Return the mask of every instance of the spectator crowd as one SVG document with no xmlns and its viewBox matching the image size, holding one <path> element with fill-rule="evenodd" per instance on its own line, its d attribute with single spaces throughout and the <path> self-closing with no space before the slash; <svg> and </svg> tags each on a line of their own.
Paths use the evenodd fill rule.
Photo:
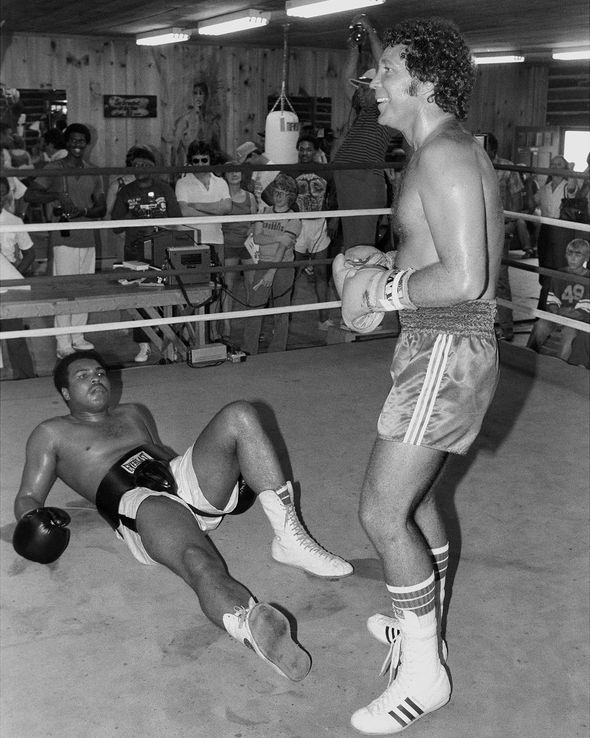
<svg viewBox="0 0 590 738">
<path fill-rule="evenodd" d="M 93 139 L 88 124 L 59 122 L 54 128 L 41 127 L 38 146 L 27 152 L 23 140 L 4 124 L 0 128 L 3 167 L 23 169 L 23 177 L 2 177 L 2 224 L 59 220 L 65 227 L 49 233 L 48 273 L 56 276 L 94 273 L 98 249 L 111 253 L 117 261 L 139 261 L 146 255 L 140 245 L 159 228 L 146 222 L 145 228 L 69 230 L 66 223 L 109 219 L 194 218 L 219 215 L 221 222 L 177 226 L 198 244 L 210 245 L 212 265 L 228 268 L 216 277 L 210 312 L 289 306 L 302 279 L 308 283 L 318 304 L 337 299 L 329 265 L 335 255 L 355 245 L 374 245 L 384 252 L 396 250 L 395 218 L 363 213 L 357 217 L 299 218 L 298 213 L 390 207 L 395 214 L 395 201 L 411 151 L 401 148 L 393 130 L 378 124 L 379 111 L 371 84 L 382 48 L 378 33 L 365 14 L 352 19 L 362 38 L 350 37 L 344 91 L 350 102 L 350 123 L 336 142 L 332 131 L 302 123 L 297 148 L 299 170 L 284 171 L 266 155 L 263 142 L 243 141 L 231 155 L 219 150 L 219 134 L 211 141 L 187 139 L 190 121 L 178 120 L 182 144 L 171 156 L 173 168 L 192 166 L 193 171 L 158 175 L 149 170 L 168 164 L 149 142 L 140 142 L 128 149 L 123 164 L 135 171 L 114 176 L 105 188 L 103 178 L 83 171 L 98 165 L 86 156 Z M 574 305 L 564 295 L 560 280 L 540 274 L 539 308 L 587 321 L 590 314 L 587 297 L 588 257 L 585 239 L 575 239 L 573 231 L 508 217 L 505 221 L 505 259 L 511 250 L 521 249 L 525 258 L 538 259 L 539 266 L 563 271 L 572 295 L 582 290 L 584 297 Z M 550 159 L 556 173 L 539 182 L 535 174 L 497 169 L 503 209 L 563 219 L 565 202 L 584 202 L 588 219 L 589 182 L 564 175 L 571 165 L 560 155 Z M 291 316 L 285 312 L 268 317 L 245 317 L 238 346 L 247 354 L 287 349 Z M 1 254 L 25 276 L 35 272 L 35 244 L 27 233 L 0 233 Z M 55 317 L 55 327 L 77 327 L 79 331 L 56 336 L 56 358 L 94 346 L 83 334 L 88 314 Z M 588 366 L 587 339 L 568 327 L 556 355 Z M 7 348 L 15 379 L 35 375 L 25 340 L 14 341 Z M 499 305 L 496 322 L 497 338 L 511 342 L 514 336 L 512 310 Z M 230 318 L 209 324 L 209 340 L 228 343 L 237 341 Z M 137 346 L 134 362 L 146 363 L 155 352 L 148 335 L 139 328 L 132 333 Z M 345 329 L 331 311 L 320 307 L 315 324 L 319 338 L 333 328 Z M 554 332 L 542 319 L 533 329 L 528 346 L 540 352 Z M 223 215 L 290 214 L 289 219 L 223 222 Z M 486 149 L 494 165 L 512 165 L 498 156 L 498 140 L 487 133 Z M 497 283 L 498 296 L 511 300 L 508 268 L 503 266 Z M 48 176 L 29 176 L 27 169 L 47 169 Z M 240 168 L 216 173 L 216 165 L 233 164 Z M 373 161 L 389 162 L 389 169 L 370 166 Z M 22 323 L 4 321 L 3 328 L 18 328 Z M 332 171 L 323 167 L 326 161 L 337 165 Z"/>
</svg>

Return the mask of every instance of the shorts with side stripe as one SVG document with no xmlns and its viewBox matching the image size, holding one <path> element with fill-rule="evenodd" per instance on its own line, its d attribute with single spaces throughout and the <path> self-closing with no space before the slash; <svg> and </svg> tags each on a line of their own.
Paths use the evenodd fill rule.
<svg viewBox="0 0 590 738">
<path fill-rule="evenodd" d="M 383 440 L 426 447 L 451 453 L 466 454 L 477 435 L 495 391 L 498 379 L 498 351 L 494 328 L 495 303 L 491 301 L 473 301 L 446 308 L 422 308 L 416 311 L 403 311 L 399 313 L 402 330 L 395 348 L 391 368 L 393 386 L 384 404 L 378 420 L 378 437 Z"/>
</svg>

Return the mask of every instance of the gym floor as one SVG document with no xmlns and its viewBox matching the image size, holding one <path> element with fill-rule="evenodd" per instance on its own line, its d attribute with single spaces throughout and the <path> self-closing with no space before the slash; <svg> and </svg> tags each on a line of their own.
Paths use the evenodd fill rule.
<svg viewBox="0 0 590 738">
<path fill-rule="evenodd" d="M 323 581 L 274 563 L 270 557 L 271 529 L 258 504 L 226 520 L 211 536 L 233 573 L 261 600 L 275 602 L 292 616 L 298 639 L 313 657 L 312 671 L 301 683 L 290 683 L 205 618 L 192 591 L 168 570 L 137 564 L 93 508 L 59 481 L 47 501 L 71 512 L 71 545 L 58 561 L 45 567 L 20 558 L 12 551 L 12 504 L 23 464 L 25 440 L 39 421 L 67 411 L 48 377 L 2 384 L 1 425 L 1 712 L 0 732 L 4 738 L 301 738 L 354 736 L 349 714 L 382 693 L 388 680 L 378 674 L 386 650 L 367 633 L 365 619 L 375 612 L 389 612 L 380 563 L 357 518 L 359 491 L 375 432 L 376 417 L 390 384 L 388 369 L 394 338 L 381 338 L 250 357 L 246 362 L 193 370 L 184 364 L 140 366 L 116 372 L 121 400 L 144 403 L 158 420 L 163 439 L 178 450 L 185 449 L 224 402 L 240 398 L 258 401 L 300 495 L 301 514 L 310 532 L 326 547 L 354 562 L 355 575 L 341 581 Z M 447 738 L 587 738 L 589 722 L 588 615 L 588 371 L 510 344 L 501 344 L 501 381 L 480 436 L 467 457 L 452 457 L 437 489 L 451 540 L 446 633 L 453 690 L 450 704 L 412 725 L 408 736 Z"/>
</svg>

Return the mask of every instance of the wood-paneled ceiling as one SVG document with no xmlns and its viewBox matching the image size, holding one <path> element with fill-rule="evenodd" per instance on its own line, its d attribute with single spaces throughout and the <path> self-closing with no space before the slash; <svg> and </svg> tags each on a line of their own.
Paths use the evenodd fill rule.
<svg viewBox="0 0 590 738">
<path fill-rule="evenodd" d="M 284 0 L 140 0 L 2 0 L 3 36 L 12 32 L 110 37 L 133 37 L 138 33 L 171 26 L 194 29 L 199 21 L 250 7 L 272 12 L 270 25 L 261 29 L 207 40 L 201 36 L 194 36 L 189 43 L 197 43 L 233 46 L 254 45 L 270 48 L 283 47 L 284 27 L 287 22 L 289 47 L 345 48 L 347 26 L 354 13 L 349 11 L 311 20 L 288 18 L 284 11 Z M 424 0 L 386 0 L 385 4 L 369 11 L 370 16 L 381 30 L 406 18 L 436 16 L 452 20 L 459 26 L 474 52 L 522 51 L 530 58 L 547 58 L 553 48 L 585 45 L 589 43 L 589 0 L 568 0 L 563 4 L 558 0 Z"/>
</svg>

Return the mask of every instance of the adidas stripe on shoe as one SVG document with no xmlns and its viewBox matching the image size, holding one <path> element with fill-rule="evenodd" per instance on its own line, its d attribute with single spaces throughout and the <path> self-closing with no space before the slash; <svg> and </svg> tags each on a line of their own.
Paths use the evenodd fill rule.
<svg viewBox="0 0 590 738">
<path fill-rule="evenodd" d="M 429 685 L 424 697 L 420 700 L 413 694 L 414 690 L 407 689 L 402 682 L 394 681 L 383 694 L 367 706 L 356 711 L 351 718 L 351 724 L 358 732 L 368 735 L 389 735 L 398 733 L 404 730 L 420 718 L 438 709 L 447 703 L 450 697 L 450 685 L 445 669 L 441 666 L 437 679 Z"/>
</svg>

